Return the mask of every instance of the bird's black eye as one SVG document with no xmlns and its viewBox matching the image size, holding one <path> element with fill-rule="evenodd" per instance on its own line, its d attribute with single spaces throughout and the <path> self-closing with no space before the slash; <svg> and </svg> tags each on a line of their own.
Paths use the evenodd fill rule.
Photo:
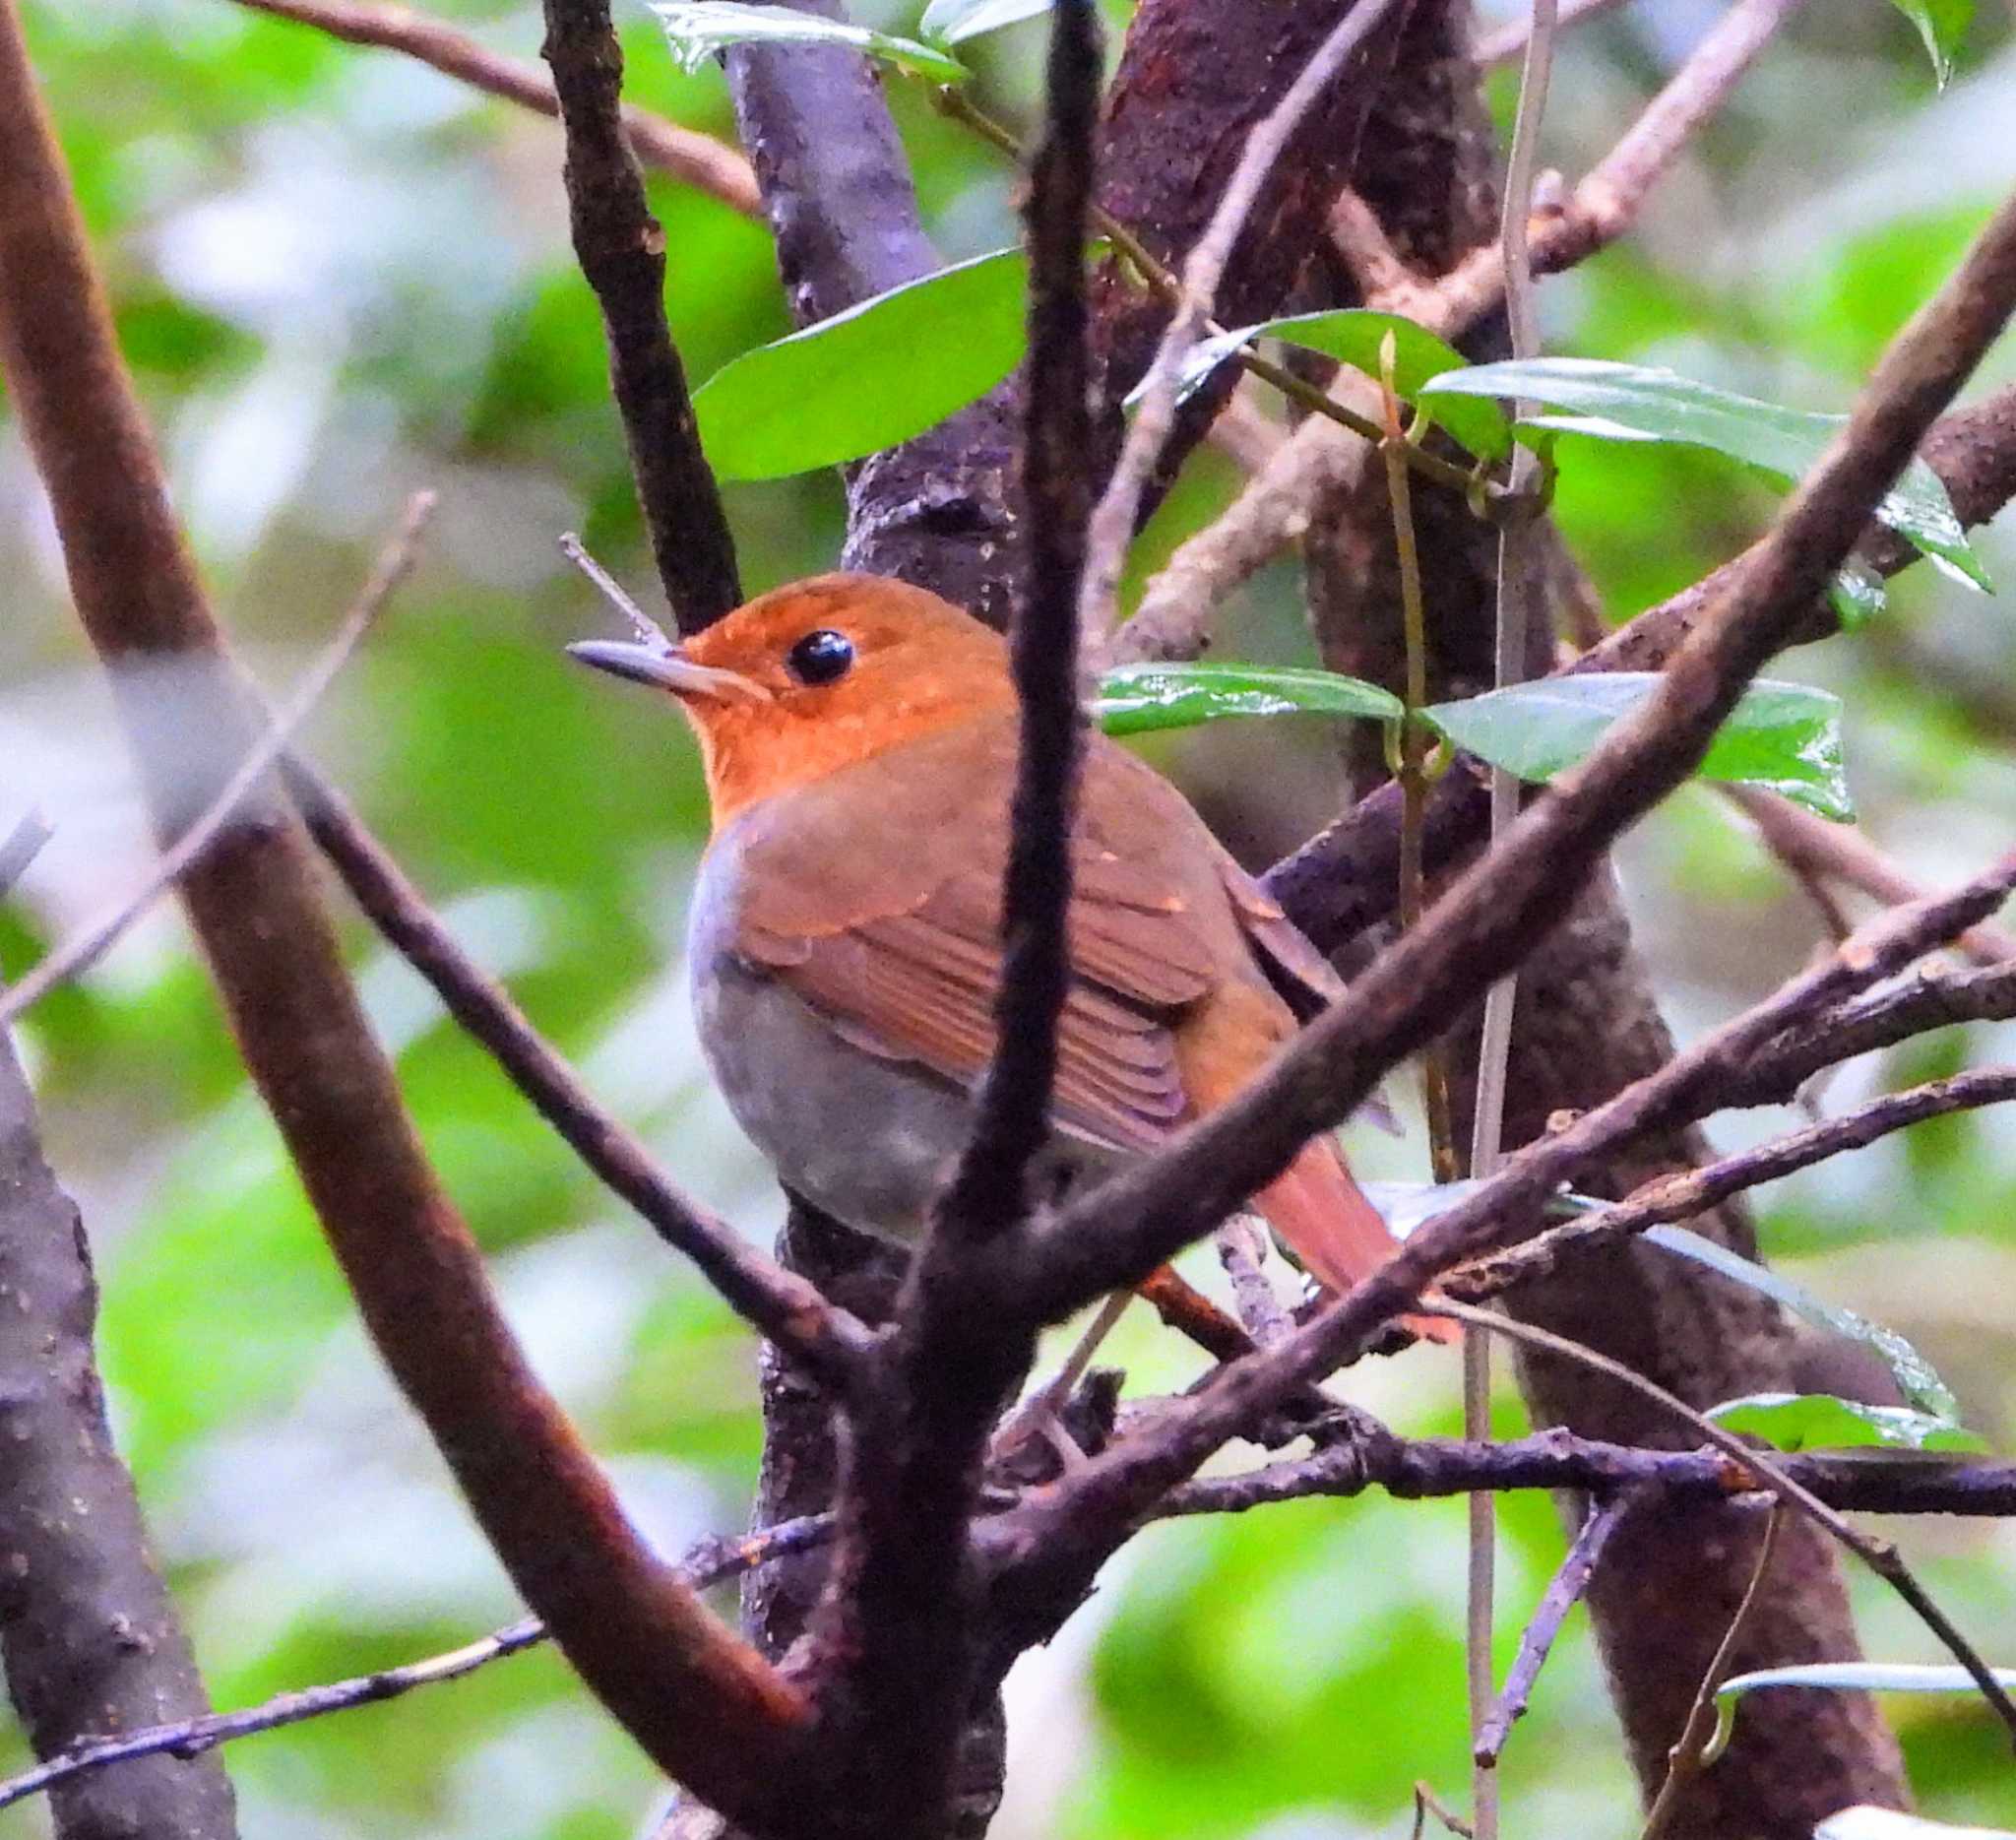
<svg viewBox="0 0 2016 1840">
<path fill-rule="evenodd" d="M 830 629 L 818 629 L 805 635 L 792 645 L 786 660 L 788 670 L 802 683 L 814 687 L 830 684 L 845 674 L 854 661 L 853 645 L 844 633 Z"/>
</svg>

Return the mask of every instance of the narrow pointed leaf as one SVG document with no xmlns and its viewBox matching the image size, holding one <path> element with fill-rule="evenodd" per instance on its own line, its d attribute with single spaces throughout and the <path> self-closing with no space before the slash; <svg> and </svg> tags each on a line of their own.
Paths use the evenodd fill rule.
<svg viewBox="0 0 2016 1840">
<path fill-rule="evenodd" d="M 1790 1665 L 1754 1671 L 1732 1677 L 1717 1689 L 1717 1698 L 1732 1699 L 1757 1690 L 1776 1687 L 1801 1687 L 1825 1690 L 1921 1693 L 1978 1693 L 1979 1683 L 1959 1665 L 1905 1664 L 1866 1662 L 1822 1662 Z M 2016 1669 L 1990 1669 L 1997 1681 L 2007 1689 L 2016 1690 Z"/>
<path fill-rule="evenodd" d="M 1982 1438 L 1935 1415 L 1909 1408 L 1876 1406 L 1826 1394 L 1762 1393 L 1730 1400 L 1709 1410 L 1706 1416 L 1732 1432 L 1755 1436 L 1783 1450 L 1882 1447 L 1933 1452 L 1981 1451 L 1986 1447 Z"/>
<path fill-rule="evenodd" d="M 1893 0 L 1898 9 L 1918 30 L 1932 67 L 1936 83 L 1942 90 L 1951 77 L 1955 60 L 1973 19 L 1974 9 L 1973 0 Z"/>
<path fill-rule="evenodd" d="M 1843 1307 L 1826 1303 L 1784 1276 L 1684 1228 L 1657 1225 L 1642 1237 L 1671 1253 L 1685 1257 L 1773 1300 L 1806 1321 L 1869 1348 L 1885 1364 L 1907 1401 L 1916 1409 L 1953 1427 L 1959 1423 L 1958 1401 L 1934 1369 L 1905 1337 Z"/>
<path fill-rule="evenodd" d="M 694 410 L 703 446 L 718 476 L 729 479 L 774 478 L 851 461 L 909 439 L 984 394 L 1020 363 L 1025 348 L 1026 260 L 1020 250 L 1005 250 L 969 260 L 881 294 L 802 331 L 743 354 L 715 372 L 695 395 Z"/>
<path fill-rule="evenodd" d="M 1117 666 L 1102 676 L 1093 706 L 1094 719 L 1111 735 L 1188 727 L 1223 718 L 1309 713 L 1396 722 L 1405 714 L 1402 703 L 1388 691 L 1361 679 L 1316 669 L 1225 664 L 1146 664 Z"/>
<path fill-rule="evenodd" d="M 1445 394 L 1538 400 L 1557 411 L 1530 416 L 1519 424 L 1520 431 L 1569 431 L 1610 440 L 1677 443 L 1715 450 L 1789 482 L 1803 476 L 1845 425 L 1848 417 L 1795 410 L 1715 388 L 1659 368 L 1599 360 L 1559 357 L 1494 363 L 1437 374 L 1422 387 L 1429 400 Z M 1943 572 L 1980 589 L 1989 585 L 1938 476 L 1922 459 L 1915 459 L 1875 511 L 1877 519 L 1909 539 Z"/>
<path fill-rule="evenodd" d="M 815 45 L 852 49 L 909 73 L 942 84 L 963 84 L 971 74 L 960 61 L 932 45 L 802 12 L 784 5 L 745 4 L 738 0 L 652 0 L 652 6 L 682 68 L 692 74 L 711 56 L 735 44 Z"/>
<path fill-rule="evenodd" d="M 1467 361 L 1451 345 L 1401 315 L 1365 309 L 1339 309 L 1282 316 L 1206 338 L 1190 350 L 1177 377 L 1179 401 L 1192 394 L 1240 348 L 1259 338 L 1273 338 L 1330 355 L 1376 379 L 1381 377 L 1381 343 L 1390 332 L 1395 341 L 1395 392 L 1405 401 L 1416 403 L 1469 450 L 1484 458 L 1501 458 L 1511 446 L 1511 424 L 1493 400 L 1467 396 L 1428 397 L 1423 390 L 1429 380 L 1446 372 L 1465 369 Z M 1131 408 L 1145 386 L 1138 385 L 1127 401 Z"/>
<path fill-rule="evenodd" d="M 933 46 L 945 48 L 1024 21 L 1048 11 L 1054 0 L 931 0 L 918 24 L 918 36 Z"/>
<path fill-rule="evenodd" d="M 1633 709 L 1657 686 L 1658 673 L 1616 672 L 1541 679 L 1461 701 L 1430 706 L 1421 713 L 1457 745 L 1527 780 L 1546 781 L 1588 756 L 1613 722 Z M 1829 818 L 1845 822 L 1854 816 L 1842 765 L 1839 698 L 1805 686 L 1760 679 L 1750 687 L 1721 730 L 1697 769 L 1700 778 L 1764 786 Z"/>
</svg>

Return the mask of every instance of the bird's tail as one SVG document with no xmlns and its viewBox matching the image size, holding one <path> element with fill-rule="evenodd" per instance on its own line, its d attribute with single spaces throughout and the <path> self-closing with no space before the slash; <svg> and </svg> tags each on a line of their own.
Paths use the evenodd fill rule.
<svg viewBox="0 0 2016 1840">
<path fill-rule="evenodd" d="M 1383 1219 L 1358 1187 L 1334 1142 L 1326 1135 L 1311 1139 L 1284 1174 L 1253 1197 L 1253 1205 L 1292 1247 L 1305 1266 L 1330 1289 L 1342 1294 L 1386 1262 L 1396 1245 Z M 1460 1326 L 1447 1318 L 1407 1317 L 1402 1319 L 1413 1334 L 1441 1344 L 1460 1338 Z"/>
</svg>

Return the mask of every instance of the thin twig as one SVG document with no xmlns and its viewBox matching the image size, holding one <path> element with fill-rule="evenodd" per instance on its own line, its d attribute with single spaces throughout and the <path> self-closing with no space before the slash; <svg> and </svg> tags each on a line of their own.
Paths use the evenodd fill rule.
<svg viewBox="0 0 2016 1840">
<path fill-rule="evenodd" d="M 1627 1198 L 1551 1229 L 1519 1245 L 1462 1266 L 1442 1281 L 1446 1294 L 1474 1303 L 1552 1274 L 1566 1257 L 1642 1233 L 1650 1227 L 1694 1219 L 1735 1194 L 1871 1143 L 1925 1119 L 2016 1101 L 2016 1068 L 1992 1067 L 1972 1070 L 1878 1099 L 1853 1112 L 1782 1136 L 1714 1163 L 1657 1179 Z"/>
<path fill-rule="evenodd" d="M 552 118 L 558 116 L 558 103 L 550 77 L 531 64 L 494 51 L 444 22 L 409 6 L 368 4 L 366 0 L 238 0 L 251 9 L 321 30 L 347 42 L 396 50 L 480 91 Z M 759 215 L 761 198 L 747 159 L 714 138 L 633 105 L 624 105 L 622 122 L 631 147 L 641 163 L 689 184 L 748 218 Z"/>
<path fill-rule="evenodd" d="M 1487 70 L 1518 61 L 1526 51 L 1532 27 L 1530 19 L 1517 19 L 1481 38 L 1474 49 L 1474 60 L 1480 70 Z M 1557 34 L 1624 5 L 1627 0 L 1564 0 L 1558 10 Z"/>
<path fill-rule="evenodd" d="M 435 494 L 422 491 L 410 499 L 400 528 L 379 556 L 367 582 L 324 649 L 206 808 L 158 858 L 137 888 L 60 944 L 0 998 L 0 1028 L 4 1028 L 54 988 L 91 968 L 226 831 L 353 654 L 415 563 L 421 536 L 436 504 Z"/>
<path fill-rule="evenodd" d="M 497 1062 L 503 1072 L 594 1173 L 701 1271 L 724 1301 L 767 1338 L 842 1392 L 855 1384 L 874 1338 L 857 1317 L 827 1301 L 811 1282 L 787 1269 L 672 1184 L 640 1138 L 600 1105 L 569 1062 L 538 1033 L 502 984 L 472 959 L 339 791 L 302 756 L 290 752 L 281 759 L 283 778 L 313 838 L 367 920 L 434 989 L 452 1016 Z"/>
<path fill-rule="evenodd" d="M 1143 384 L 1140 403 L 1090 527 L 1080 609 L 1081 646 L 1089 652 L 1102 646 L 1113 624 L 1117 582 L 1145 489 L 1174 421 L 1181 362 L 1199 337 L 1233 245 L 1275 162 L 1311 105 L 1391 10 L 1395 0 L 1357 0 L 1331 32 L 1272 110 L 1249 135 L 1208 225 L 1184 262 L 1181 305 L 1171 317 Z"/>
<path fill-rule="evenodd" d="M 1256 1346 L 1267 1347 L 1282 1341 L 1293 1328 L 1292 1318 L 1275 1292 L 1263 1267 L 1268 1245 L 1267 1229 L 1250 1214 L 1235 1214 L 1220 1228 L 1217 1237 L 1219 1257 L 1230 1281 L 1234 1302 L 1240 1318 Z"/>
<path fill-rule="evenodd" d="M 1888 904 L 1922 900 L 1927 890 L 1856 826 L 1829 822 L 1763 789 L 1732 783 L 1717 789 L 1750 820 L 1768 849 L 1796 875 L 1835 879 Z M 2016 934 L 1999 924 L 1984 923 L 1963 933 L 1956 943 L 1980 964 L 1989 966 L 2016 962 Z"/>
<path fill-rule="evenodd" d="M 20 817 L 0 848 L 0 900 L 8 895 L 54 833 L 39 807 L 32 807 Z"/>
<path fill-rule="evenodd" d="M 1705 1750 L 1716 1725 L 1716 1693 L 1732 1668 L 1735 1654 L 1754 1607 L 1759 1602 L 1784 1516 L 1783 1504 L 1775 1500 L 1769 1509 L 1751 1579 L 1698 1688 L 1682 1730 L 1670 1754 L 1668 1773 L 1648 1813 L 1639 1840 L 1657 1840 L 1671 1821 L 1673 1810 L 1685 1786 L 1705 1767 Z"/>
<path fill-rule="evenodd" d="M 1657 1403 L 1732 1460 L 1747 1465 L 1782 1503 L 1806 1515 L 1885 1580 L 1922 1619 L 1976 1682 L 1988 1703 L 2016 1741 L 2016 1704 L 1978 1652 L 1927 1595 L 1904 1563 L 1893 1543 L 1864 1534 L 1763 1452 L 1718 1425 L 1662 1386 L 1594 1349 L 1535 1325 L 1461 1303 L 1423 1301 L 1422 1313 L 1441 1313 L 1596 1370 Z"/>
<path fill-rule="evenodd" d="M 1613 1531 L 1634 1502 L 1631 1494 L 1622 1492 L 1591 1504 L 1575 1537 L 1529 1622 L 1500 1693 L 1480 1724 L 1474 1743 L 1475 1762 L 1494 1771 L 1513 1725 L 1526 1713 L 1533 1687 L 1570 1611 L 1584 1594 Z"/>
<path fill-rule="evenodd" d="M 234 1740 L 279 1730 L 312 1719 L 403 1696 L 418 1687 L 452 1681 L 544 1642 L 548 1633 L 539 1618 L 528 1617 L 454 1650 L 364 1676 L 280 1694 L 255 1707 L 147 1727 L 117 1737 L 87 1740 L 0 1784 L 0 1809 L 82 1774 L 141 1756 L 164 1753 L 186 1759 Z M 677 1570 L 694 1590 L 708 1589 L 776 1559 L 805 1551 L 831 1538 L 832 1518 L 821 1514 L 787 1523 L 751 1535 L 699 1542 L 681 1561 Z"/>
</svg>

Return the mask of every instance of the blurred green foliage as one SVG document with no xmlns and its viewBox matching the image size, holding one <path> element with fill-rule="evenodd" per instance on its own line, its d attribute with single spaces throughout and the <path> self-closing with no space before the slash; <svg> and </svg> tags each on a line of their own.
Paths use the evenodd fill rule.
<svg viewBox="0 0 2016 1840">
<path fill-rule="evenodd" d="M 553 128 L 407 63 L 215 0 L 29 0 L 32 39 L 135 363 L 220 604 L 268 680 L 284 684 L 338 614 L 413 487 L 444 499 L 424 568 L 310 729 L 309 741 L 474 949 L 693 1189 L 761 1236 L 779 1204 L 704 1081 L 677 966 L 683 899 L 706 820 L 691 748 L 661 708 L 569 671 L 558 648 L 606 620 L 553 551 L 570 527 L 633 585 L 649 579 L 591 303 L 568 259 Z M 163 912 L 25 1028 L 53 1156 L 83 1202 L 105 1283 L 104 1360 L 117 1417 L 217 1697 L 227 1705 L 448 1647 L 516 1613 L 510 1593 L 370 1356 L 174 919 Z M 1363 1500 L 1162 1528 L 1133 1548 L 1062 1639 L 1010 1681 L 1016 1781 L 1003 1840 L 1401 1833 L 1417 1776 L 1461 1801 L 1460 1509 Z M 1772 401 L 1836 411 L 2016 173 L 2016 65 L 2007 23 L 1983 10 L 1950 89 L 1935 96 L 1910 24 L 1874 0 L 1802 14 L 1662 188 L 1637 237 L 1544 290 L 1550 349 L 1660 364 Z M 741 1521 L 758 1447 L 751 1346 L 716 1301 L 577 1167 L 408 972 L 347 921 L 357 970 L 433 1154 L 475 1226 L 539 1365 L 608 1458 L 638 1518 L 666 1548 Z M 415 1696 L 232 1747 L 248 1833 L 583 1840 L 638 1832 L 662 1798 L 647 1767 L 546 1654 Z M 1941 1121 L 1766 1192 L 1765 1239 L 1813 1290 L 1904 1329 L 1956 1384 L 1969 1425 L 2007 1448 L 2016 1359 L 2016 1127 L 1992 1113 Z M 1975 865 L 2016 822 L 2008 614 L 1919 570 L 1898 585 L 1886 623 L 1787 662 L 1846 701 L 1850 781 L 1869 831 L 1928 880 Z M 0 422 L 0 562 L 13 593 L 0 644 L 0 822 L 37 798 L 58 834 L 0 916 L 0 968 L 10 975 L 139 875 L 148 852 L 107 701 L 71 623 L 21 442 Z M 1642 941 L 1684 1033 L 1801 963 L 1817 923 L 1713 793 L 1690 790 L 1630 844 L 1622 863 Z M 1564 459 L 1558 513 L 1614 621 L 1679 587 L 1743 543 L 1773 503 L 1705 454 L 1586 447 Z M 1506 1754 L 1506 1801 L 1525 1831 L 1634 1832 L 1625 1771 L 1579 1617 Z M 653 181 L 671 255 L 670 317 L 695 379 L 787 329 L 765 231 L 710 200 Z M 1600 156 L 1708 21 L 1692 0 L 1581 29 L 1563 50 L 1545 157 L 1572 176 Z M 894 95 L 928 219 L 949 260 L 1014 241 L 1013 176 L 903 88 Z M 1307 723 L 1184 740 L 1158 755 L 1227 809 L 1263 743 L 1279 794 L 1256 833 L 1287 844 L 1332 801 L 1330 738 Z M 2016 1790 L 1991 1721 L 1964 1702 L 1897 1706 L 1926 1808 L 1950 1818 L 2016 1823 Z M 829 565 L 842 534 L 838 482 L 813 475 L 728 494 L 751 591 Z M 1992 1659 L 2016 1660 L 2006 1530 L 1903 1528 L 1912 1554 Z M 681 76 L 641 8 L 625 30 L 633 96 L 702 130 L 731 131 L 719 73 Z M 1420 1355 L 1354 1376 L 1353 1392 L 1407 1430 L 1453 1430 L 1452 1378 Z M 1289 569 L 1272 569 L 1233 604 L 1220 654 L 1307 662 Z M 1503 1656 L 1562 1546 L 1550 1503 L 1506 1503 Z M 1201 454 L 1137 549 L 1133 580 L 1228 500 L 1237 480 L 1223 455 Z M 965 46 L 989 108 L 1027 124 L 1041 32 L 1029 27 Z M 2008 1032 L 1969 1031 L 1839 1076 L 1828 1102 L 2009 1050 Z M 529 58 L 540 35 L 535 6 L 442 0 L 486 41 Z M 1160 1331 L 1129 1322 L 1117 1350 L 1143 1386 L 1177 1384 L 1195 1367 Z M 1924 1633 L 1864 1593 L 1872 1650 L 1928 1660 Z M 1419 1178 L 1415 1141 L 1364 1145 L 1369 1173 Z M 889 0 L 856 16 L 911 32 L 918 8 Z M 2016 578 L 2016 544 L 1987 536 L 1989 571 Z M 1731 1145 L 1785 1120 L 1738 1117 L 1718 1130 Z M 7 1835 L 43 1831 L 33 1808 L 0 1816 Z"/>
</svg>

